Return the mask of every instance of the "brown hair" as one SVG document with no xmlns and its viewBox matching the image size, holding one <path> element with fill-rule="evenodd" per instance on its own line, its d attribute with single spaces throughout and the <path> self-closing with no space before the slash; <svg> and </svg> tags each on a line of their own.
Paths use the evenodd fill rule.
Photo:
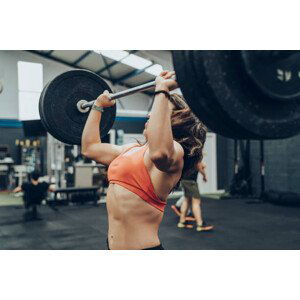
<svg viewBox="0 0 300 300">
<path fill-rule="evenodd" d="M 182 171 L 182 175 L 180 179 L 184 176 L 194 172 L 197 163 L 202 161 L 203 155 L 203 150 L 204 144 L 206 140 L 206 135 L 207 129 L 205 125 L 199 120 L 191 110 L 181 95 L 173 93 L 169 100 L 174 106 L 171 116 L 171 123 L 173 138 L 176 141 L 183 147 L 184 153 L 184 166 Z M 138 144 L 142 145 L 146 144 L 136 140 Z"/>
<path fill-rule="evenodd" d="M 194 172 L 196 164 L 202 160 L 203 156 L 203 149 L 206 138 L 206 134 L 207 130 L 206 126 L 196 117 L 187 104 L 182 96 L 175 93 L 171 95 L 170 101 L 174 106 L 171 116 L 171 122 L 173 137 L 173 139 L 179 143 L 183 147 L 184 153 L 184 165 L 182 173 L 182 176 L 188 175 L 190 173 Z"/>
</svg>

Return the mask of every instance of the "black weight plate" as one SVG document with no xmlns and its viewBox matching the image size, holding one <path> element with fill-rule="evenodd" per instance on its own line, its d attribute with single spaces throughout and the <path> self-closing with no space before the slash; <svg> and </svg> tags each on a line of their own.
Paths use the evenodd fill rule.
<svg viewBox="0 0 300 300">
<path fill-rule="evenodd" d="M 177 79 L 180 88 L 188 105 L 201 121 L 211 130 L 215 131 L 214 125 L 211 121 L 211 116 L 209 112 L 205 110 L 205 108 L 201 105 L 203 101 L 199 97 L 198 90 L 198 86 L 195 85 L 196 83 L 194 79 L 195 75 L 189 67 L 190 66 L 189 61 L 186 57 L 186 53 L 189 51 L 178 51 L 172 51 L 173 57 L 173 61 Z M 201 108 L 197 107 L 195 110 L 195 102 L 200 103 Z M 201 110 L 201 114 L 197 113 Z"/>
<path fill-rule="evenodd" d="M 185 78 L 192 78 L 187 82 L 189 86 L 191 82 L 192 91 L 193 95 L 187 101 L 192 110 L 195 110 L 198 118 L 206 121 L 203 121 L 206 125 L 210 129 L 215 132 L 223 135 L 228 136 L 228 132 L 221 127 L 216 126 L 216 122 L 213 121 L 216 116 L 209 108 L 205 102 L 210 101 L 206 94 L 204 98 L 204 93 L 199 93 L 199 88 L 202 91 L 206 91 L 206 83 L 204 77 L 198 78 L 197 74 L 194 69 L 192 60 L 190 55 L 192 51 L 184 51 L 185 63 L 186 74 Z"/>
<path fill-rule="evenodd" d="M 202 82 L 205 86 L 205 84 L 203 80 L 198 84 L 195 79 L 196 74 L 195 74 L 190 61 L 189 54 L 190 51 L 173 51 L 173 57 L 174 65 L 178 82 L 180 87 L 187 102 L 189 106 L 192 110 L 203 123 L 210 129 L 220 134 L 228 136 L 224 131 L 220 132 L 220 128 L 216 128 L 215 124 L 216 123 L 212 122 L 214 116 L 205 104 L 206 99 L 199 93 L 199 89 L 203 89 Z"/>
<path fill-rule="evenodd" d="M 95 99 L 105 90 L 112 91 L 108 85 L 101 77 L 94 73 L 86 70 L 71 70 L 60 75 L 53 79 L 45 88 L 40 98 L 39 108 L 42 121 L 50 134 L 57 139 L 67 144 L 75 144 L 80 145 L 81 141 L 81 137 L 85 123 L 89 113 L 90 112 L 84 113 L 79 112 L 76 105 L 79 100 L 83 99 L 90 101 Z M 105 109 L 102 115 L 100 127 L 101 137 L 106 136 L 113 125 L 116 113 L 116 106 L 105 108 Z"/>
<path fill-rule="evenodd" d="M 228 101 L 227 97 L 231 97 L 230 91 L 228 89 L 223 91 L 223 96 L 221 100 L 216 96 L 216 90 L 215 86 L 221 86 L 222 82 L 227 75 L 226 70 L 221 74 L 219 78 L 211 76 L 212 71 L 206 67 L 215 61 L 215 57 L 208 57 L 208 55 L 216 52 L 218 53 L 222 51 L 194 51 L 193 63 L 198 72 L 204 72 L 206 79 L 207 85 L 207 89 L 211 90 L 211 102 L 215 110 L 221 114 L 222 118 L 222 124 L 227 124 L 230 128 L 234 128 L 235 138 L 246 139 L 258 139 L 259 137 L 255 134 L 247 130 L 239 125 L 236 121 L 236 115 L 234 114 L 230 115 L 222 106 L 222 101 Z M 233 55 L 239 56 L 239 51 L 227 51 L 223 51 L 222 56 L 226 61 L 229 52 Z M 234 111 L 236 107 L 233 105 L 231 109 Z"/>
<path fill-rule="evenodd" d="M 204 66 L 205 62 L 202 58 L 201 51 L 188 51 L 190 64 L 193 71 L 194 76 L 194 80 L 198 88 L 197 91 L 198 97 L 201 97 L 200 101 L 192 104 L 200 115 L 204 115 L 208 110 L 210 113 L 210 122 L 214 125 L 211 125 L 215 132 L 221 135 L 231 138 L 237 139 L 241 139 L 250 138 L 250 135 L 246 135 L 245 132 L 240 132 L 233 122 L 232 123 L 224 113 L 215 97 L 214 92 L 211 88 L 209 84 L 209 80 L 206 75 Z M 201 59 L 201 63 L 196 66 L 195 61 Z M 193 55 L 196 54 L 196 57 Z M 201 104 L 201 107 L 198 106 Z"/>
<path fill-rule="evenodd" d="M 205 68 L 209 83 L 214 93 L 218 103 L 225 113 L 224 117 L 232 122 L 239 132 L 245 132 L 245 136 L 252 136 L 256 139 L 276 139 L 287 138 L 295 135 L 300 132 L 300 102 L 291 100 L 284 103 L 275 101 L 271 98 L 266 96 L 249 78 L 246 72 L 245 67 L 240 54 L 235 51 L 201 51 L 201 54 L 195 51 L 196 57 L 200 54 L 205 63 Z M 195 59 L 195 64 L 199 63 L 202 68 L 202 61 Z"/>
<path fill-rule="evenodd" d="M 250 79 L 254 81 L 258 88 L 269 97 L 282 101 L 287 101 L 295 99 L 299 100 L 300 94 L 300 78 L 299 74 L 300 66 L 300 51 L 280 50 L 257 50 L 255 51 L 241 51 L 243 62 L 244 62 L 246 71 Z"/>
<path fill-rule="evenodd" d="M 215 97 L 209 85 L 208 85 L 204 67 L 200 70 L 195 71 L 193 51 L 173 51 L 173 61 L 176 74 L 179 85 L 188 104 L 192 110 L 207 127 L 218 134 L 231 138 L 244 138 L 243 136 L 238 134 L 234 129 L 228 127 L 224 120 L 224 116 L 223 112 L 218 112 L 216 107 L 217 103 L 214 103 Z"/>
<path fill-rule="evenodd" d="M 216 132 L 227 137 L 238 139 L 255 139 L 258 137 L 256 135 L 244 129 L 237 125 L 235 119 L 230 116 L 227 113 L 220 104 L 220 100 L 216 97 L 215 92 L 215 88 L 212 87 L 211 83 L 211 79 L 207 73 L 206 64 L 209 62 L 205 56 L 207 51 L 190 51 L 190 60 L 194 69 L 195 77 L 198 83 L 198 87 L 200 82 L 204 82 L 204 85 L 200 86 L 199 93 L 203 95 L 205 106 L 210 109 L 213 115 L 211 121 L 215 123 Z M 198 113 L 202 113 L 201 111 Z M 224 131 L 226 131 L 224 135 Z"/>
<path fill-rule="evenodd" d="M 46 122 L 45 118 L 43 114 L 43 108 L 42 110 L 43 104 L 44 94 L 50 82 L 48 82 L 43 89 L 43 90 L 40 96 L 39 101 L 39 112 L 41 120 L 42 123 L 47 132 L 49 132 L 49 127 Z"/>
<path fill-rule="evenodd" d="M 52 130 L 48 123 L 47 125 L 47 119 L 44 115 L 44 108 L 43 110 L 44 104 L 44 99 L 45 99 L 44 95 L 47 90 L 48 87 L 51 82 L 52 81 L 49 81 L 44 88 L 40 97 L 39 104 L 39 111 L 42 123 L 48 133 L 51 133 L 53 129 Z M 64 141 L 64 138 L 59 135 L 59 132 L 56 132 L 56 134 L 55 138 L 60 141 Z M 54 137 L 52 133 L 51 135 Z M 68 144 L 70 144 L 69 142 Z"/>
<path fill-rule="evenodd" d="M 44 114 L 44 101 L 45 97 L 44 97 L 46 90 L 47 92 L 48 87 L 51 82 L 50 80 L 44 87 L 39 99 L 39 112 L 41 120 L 41 121 L 47 132 L 51 134 L 53 136 L 51 127 L 47 124 L 47 119 Z M 55 138 L 61 141 L 65 140 L 60 136 L 59 137 L 57 132 Z"/>
<path fill-rule="evenodd" d="M 44 108 L 43 110 L 44 104 L 44 99 L 45 99 L 44 95 L 47 90 L 48 87 L 51 82 L 50 80 L 45 86 L 43 90 L 41 96 L 40 94 L 39 105 L 39 111 L 42 123 L 48 133 L 51 133 L 52 131 L 52 130 L 48 123 L 47 125 L 47 120 L 45 116 L 44 115 Z M 62 141 L 65 139 L 59 135 L 57 131 L 56 134 L 55 138 L 60 141 Z M 51 134 L 52 136 L 54 135 L 52 134 Z"/>
</svg>

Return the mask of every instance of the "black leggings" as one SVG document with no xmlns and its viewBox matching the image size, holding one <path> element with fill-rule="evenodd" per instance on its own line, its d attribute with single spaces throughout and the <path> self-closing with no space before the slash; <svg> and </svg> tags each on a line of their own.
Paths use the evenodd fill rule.
<svg viewBox="0 0 300 300">
<path fill-rule="evenodd" d="M 162 244 L 159 245 L 154 247 L 142 249 L 140 250 L 164 250 L 164 249 L 162 245 Z M 106 240 L 107 248 L 109 250 L 110 250 L 108 241 L 108 237 Z"/>
</svg>

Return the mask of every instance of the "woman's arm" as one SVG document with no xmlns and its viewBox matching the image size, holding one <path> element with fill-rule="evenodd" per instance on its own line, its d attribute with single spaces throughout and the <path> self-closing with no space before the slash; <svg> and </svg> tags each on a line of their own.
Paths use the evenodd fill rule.
<svg viewBox="0 0 300 300">
<path fill-rule="evenodd" d="M 13 191 L 13 193 L 17 193 L 22 191 L 22 190 L 21 186 L 16 187 Z"/>
<path fill-rule="evenodd" d="M 109 165 L 122 151 L 123 147 L 106 143 L 101 143 L 101 139 L 99 130 L 99 126 L 101 119 L 101 112 L 96 110 L 91 109 L 83 131 L 82 138 L 82 154 L 87 157 L 105 165 Z M 106 91 L 96 99 L 95 105 L 102 107 L 107 107 L 115 105 L 115 101 L 110 101 L 108 91 Z"/>
<path fill-rule="evenodd" d="M 200 162 L 197 164 L 197 168 L 198 170 L 201 174 L 203 178 L 203 181 L 206 182 L 207 182 L 207 177 L 205 169 L 206 169 L 206 164 L 204 162 Z"/>
<path fill-rule="evenodd" d="M 168 97 L 163 93 L 155 95 L 154 103 L 151 112 L 147 132 L 147 138 L 149 145 L 149 156 L 151 160 L 159 170 L 166 172 L 170 171 L 178 161 L 181 155 L 177 152 L 180 152 L 180 148 L 175 146 L 173 139 L 171 124 L 172 105 L 170 103 Z M 168 93 L 170 86 L 176 84 L 172 81 L 166 81 L 174 75 L 174 72 L 170 72 L 164 71 L 156 80 L 156 91 L 164 91 Z"/>
</svg>

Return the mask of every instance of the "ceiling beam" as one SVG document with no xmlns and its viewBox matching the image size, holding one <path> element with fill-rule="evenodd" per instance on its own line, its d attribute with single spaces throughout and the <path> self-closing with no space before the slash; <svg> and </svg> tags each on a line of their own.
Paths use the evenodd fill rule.
<svg viewBox="0 0 300 300">
<path fill-rule="evenodd" d="M 107 68 L 108 64 L 107 60 L 102 54 L 100 55 L 105 66 L 106 66 Z M 112 83 L 113 83 L 114 80 L 110 69 L 108 68 L 107 70 L 108 74 L 111 79 Z"/>
<path fill-rule="evenodd" d="M 145 70 L 154 64 L 155 63 L 151 62 L 153 63 L 145 68 L 141 69 L 136 69 L 113 81 L 114 84 L 118 84 L 131 78 L 139 75 L 145 72 Z"/>
<path fill-rule="evenodd" d="M 31 53 L 56 62 L 63 64 L 72 68 L 79 69 L 83 69 L 82 67 L 78 66 L 77 66 L 72 63 L 67 62 L 59 58 L 55 57 L 52 56 L 47 53 L 36 51 L 38 50 L 26 50 L 26 51 Z M 153 93 L 148 91 L 141 92 L 149 96 L 153 96 Z M 106 76 L 102 75 L 101 76 L 102 78 L 112 82 L 112 79 Z M 122 86 L 126 88 L 132 88 L 133 86 L 125 84 L 119 84 Z M 90 70 L 90 71 L 94 72 L 91 70 Z"/>
<path fill-rule="evenodd" d="M 70 67 L 77 69 L 83 69 L 82 67 L 75 65 L 74 64 L 74 63 L 67 62 L 59 58 L 55 57 L 52 56 L 47 53 L 43 53 L 35 50 L 28 50 L 26 51 L 40 56 L 51 60 L 56 62 L 61 63 Z M 101 75 L 101 77 L 107 80 L 111 81 L 111 78 L 109 78 L 105 76 Z"/>
<path fill-rule="evenodd" d="M 83 54 L 77 59 L 73 62 L 74 65 L 78 65 L 79 61 L 80 62 L 92 53 L 92 51 L 88 50 L 90 51 L 87 51 Z"/>
</svg>

